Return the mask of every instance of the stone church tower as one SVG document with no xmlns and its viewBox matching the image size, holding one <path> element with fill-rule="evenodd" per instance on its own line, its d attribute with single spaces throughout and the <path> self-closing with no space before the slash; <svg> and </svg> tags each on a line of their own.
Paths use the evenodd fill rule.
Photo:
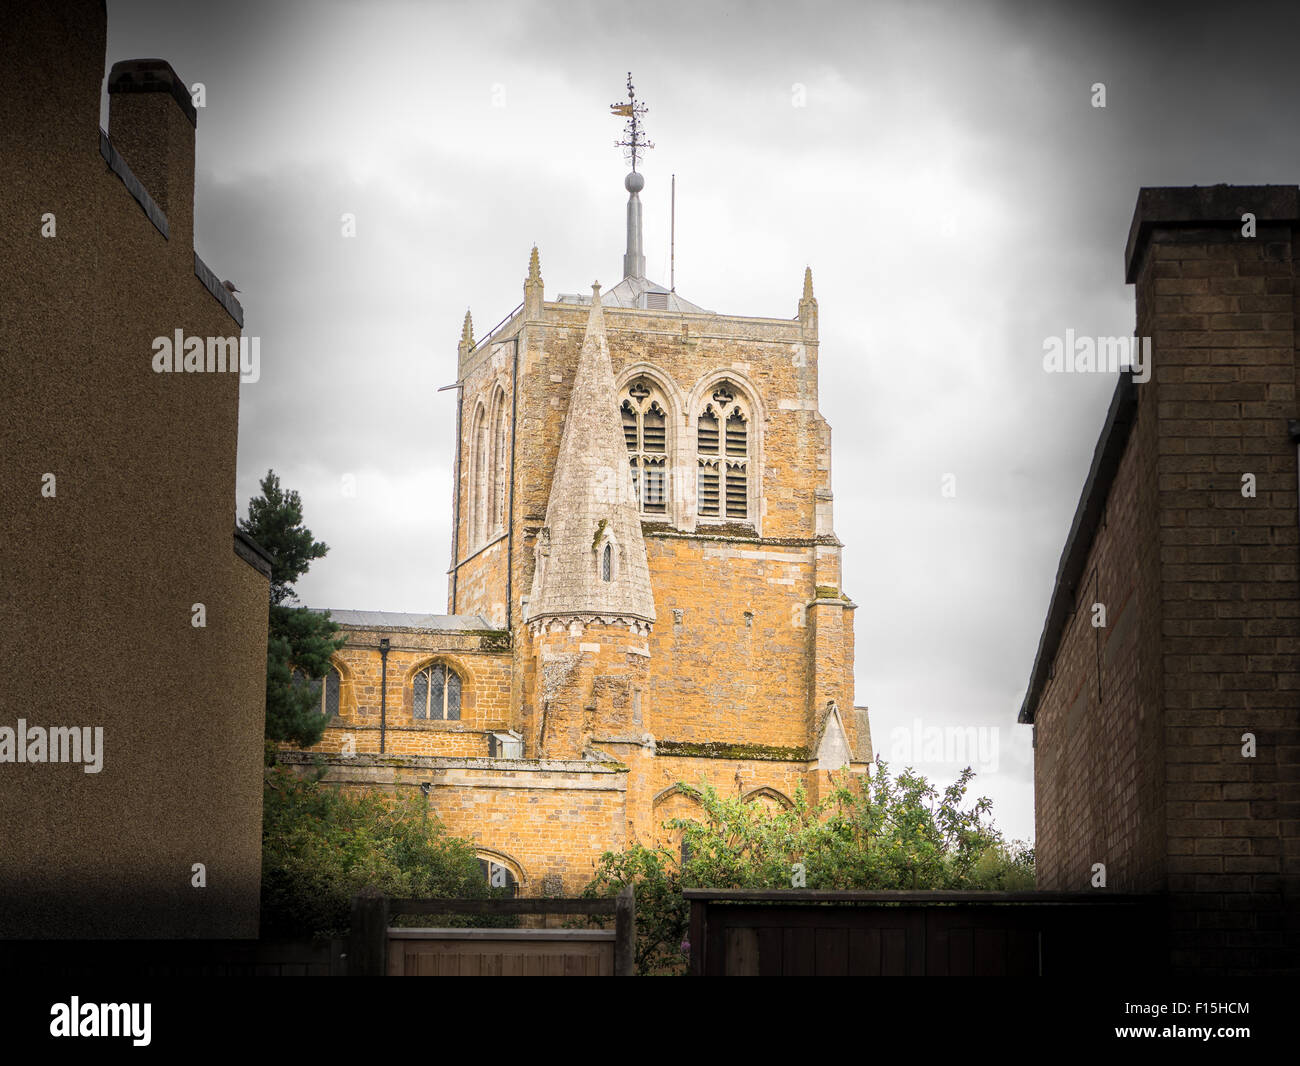
<svg viewBox="0 0 1300 1066">
<path fill-rule="evenodd" d="M 644 276 L 640 200 L 645 178 L 634 170 L 628 177 L 628 230 L 623 279 L 607 292 L 545 299 L 537 249 L 532 250 L 522 305 L 484 340 L 462 342 L 463 428 L 456 499 L 457 531 L 449 594 L 451 613 L 480 614 L 511 631 L 516 722 L 529 757 L 582 757 L 594 743 L 646 744 L 658 752 L 787 751 L 815 761 L 823 746 L 848 762 L 867 762 L 865 715 L 853 707 L 853 604 L 840 588 L 840 542 L 833 529 L 829 427 L 817 409 L 818 312 L 808 269 L 794 319 L 732 317 L 707 311 Z"/>
<path fill-rule="evenodd" d="M 458 352 L 458 428 L 447 615 L 331 611 L 349 638 L 322 695 L 331 724 L 317 751 L 332 754 L 331 781 L 391 788 L 420 786 L 450 831 L 472 838 L 528 892 L 550 877 L 569 891 L 582 888 L 600 854 L 632 841 L 669 843 L 662 822 L 698 810 L 691 788 L 705 782 L 760 803 L 785 806 L 801 785 L 814 800 L 825 793 L 831 771 L 864 772 L 872 756 L 866 709 L 854 707 L 853 604 L 841 586 L 841 542 L 834 531 L 829 427 L 818 410 L 818 310 L 808 269 L 794 317 L 744 318 L 711 312 L 645 277 L 640 195 L 646 185 L 632 153 L 623 277 L 609 289 L 547 297 L 536 247 L 529 259 L 521 304 L 477 341 L 467 313 Z"/>
</svg>

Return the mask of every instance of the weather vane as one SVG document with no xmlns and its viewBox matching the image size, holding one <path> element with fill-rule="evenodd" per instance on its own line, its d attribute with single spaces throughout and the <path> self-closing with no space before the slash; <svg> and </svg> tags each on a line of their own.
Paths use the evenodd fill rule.
<svg viewBox="0 0 1300 1066">
<path fill-rule="evenodd" d="M 624 148 L 624 154 L 631 164 L 632 169 L 635 173 L 641 153 L 655 146 L 646 139 L 639 118 L 649 110 L 645 104 L 637 102 L 630 72 L 627 81 L 628 101 L 611 104 L 611 113 L 628 118 L 624 133 L 624 140 L 615 142 L 615 146 Z"/>
</svg>

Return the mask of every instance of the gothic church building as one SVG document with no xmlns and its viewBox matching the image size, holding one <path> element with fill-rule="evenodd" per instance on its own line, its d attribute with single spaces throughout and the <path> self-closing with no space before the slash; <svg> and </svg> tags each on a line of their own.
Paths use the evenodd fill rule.
<svg viewBox="0 0 1300 1066">
<path fill-rule="evenodd" d="M 646 278 L 641 242 L 640 172 L 628 174 L 628 238 L 621 282 L 606 290 L 547 298 L 537 248 L 532 250 L 520 305 L 497 329 L 476 341 L 468 313 L 458 351 L 458 426 L 448 615 L 330 610 L 347 639 L 321 692 L 330 727 L 313 752 L 282 752 L 282 762 L 301 765 L 324 754 L 329 780 L 342 786 L 424 791 L 432 810 L 455 834 L 474 840 L 483 864 L 527 895 L 581 890 L 605 850 L 672 842 L 663 821 L 699 811 L 690 787 L 704 782 L 763 804 L 785 807 L 800 784 L 814 800 L 826 794 L 832 771 L 865 772 L 872 756 L 866 708 L 854 707 L 854 604 L 841 587 L 841 543 L 834 531 L 829 426 L 818 410 L 818 310 L 808 270 L 794 318 L 737 317 L 707 311 Z"/>
</svg>

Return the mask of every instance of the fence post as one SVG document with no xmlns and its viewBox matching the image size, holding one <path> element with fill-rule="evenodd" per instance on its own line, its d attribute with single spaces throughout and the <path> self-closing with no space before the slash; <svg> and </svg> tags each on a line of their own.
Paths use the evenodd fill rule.
<svg viewBox="0 0 1300 1066">
<path fill-rule="evenodd" d="M 387 972 L 387 959 L 388 897 L 376 888 L 366 888 L 353 898 L 347 963 L 349 976 L 385 976 Z"/>
<path fill-rule="evenodd" d="M 688 937 L 690 961 L 688 973 L 692 976 L 704 976 L 707 914 L 707 902 L 702 899 L 691 899 Z"/>
<path fill-rule="evenodd" d="M 616 901 L 615 926 L 614 976 L 635 976 L 636 931 L 635 926 L 635 899 L 632 885 L 625 885 L 618 895 Z"/>
</svg>

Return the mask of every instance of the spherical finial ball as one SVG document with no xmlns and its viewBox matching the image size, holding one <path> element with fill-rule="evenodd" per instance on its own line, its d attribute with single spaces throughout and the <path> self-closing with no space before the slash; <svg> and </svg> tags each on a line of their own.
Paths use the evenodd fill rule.
<svg viewBox="0 0 1300 1066">
<path fill-rule="evenodd" d="M 644 188 L 645 181 L 643 175 L 636 171 L 632 171 L 625 177 L 625 188 L 630 193 L 637 193 Z"/>
</svg>

